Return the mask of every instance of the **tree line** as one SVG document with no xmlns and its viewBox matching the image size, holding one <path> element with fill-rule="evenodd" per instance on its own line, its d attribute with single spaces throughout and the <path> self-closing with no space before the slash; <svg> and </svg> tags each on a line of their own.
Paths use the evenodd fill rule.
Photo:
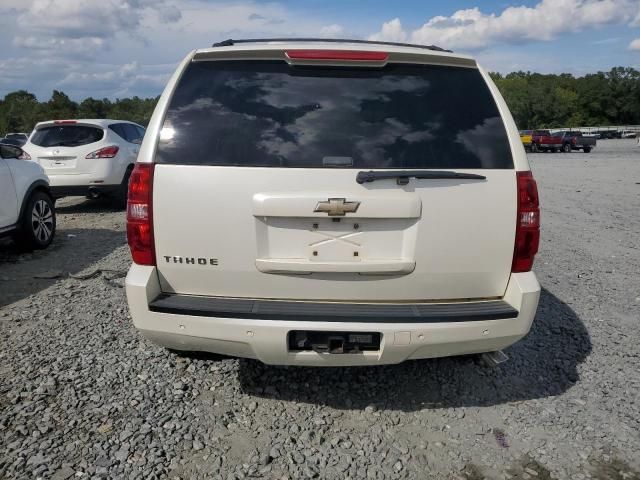
<svg viewBox="0 0 640 480">
<path fill-rule="evenodd" d="M 11 132 L 25 132 L 29 133 L 37 122 L 55 119 L 94 118 L 105 118 L 127 120 L 146 126 L 150 118 L 158 98 L 142 98 L 136 97 L 113 100 L 88 98 L 78 103 L 72 100 L 62 91 L 54 90 L 49 101 L 39 102 L 34 94 L 23 90 L 8 93 L 0 103 L 0 134 Z"/>
<path fill-rule="evenodd" d="M 491 75 L 504 97 L 520 129 L 610 125 L 640 125 L 640 71 L 629 67 L 616 67 L 607 72 L 599 72 L 579 77 L 568 74 L 543 74 L 528 72 L 516 72 L 505 75 L 497 73 Z M 13 132 L 30 132 L 36 122 L 53 119 L 78 118 L 106 118 L 130 120 L 146 126 L 159 97 L 143 98 L 136 97 L 113 100 L 88 98 L 80 102 L 73 101 L 62 91 L 54 90 L 50 100 L 41 102 L 30 92 L 20 90 L 7 94 L 0 102 L 0 133 Z"/>
<path fill-rule="evenodd" d="M 517 72 L 504 75 L 493 73 L 491 75 L 505 99 L 520 129 L 617 125 L 640 125 L 640 72 L 633 68 L 625 67 L 617 67 L 607 72 L 600 72 L 579 77 L 569 74 L 549 75 L 527 72 Z"/>
</svg>

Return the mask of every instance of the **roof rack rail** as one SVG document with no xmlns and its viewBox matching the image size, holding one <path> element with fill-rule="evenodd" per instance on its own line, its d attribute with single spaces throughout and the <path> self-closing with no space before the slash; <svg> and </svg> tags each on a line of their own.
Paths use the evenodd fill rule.
<svg viewBox="0 0 640 480">
<path fill-rule="evenodd" d="M 227 39 L 219 42 L 213 43 L 212 47 L 221 47 L 232 46 L 236 44 L 247 43 L 282 42 L 316 42 L 339 43 L 372 44 L 405 47 L 411 47 L 435 51 L 452 53 L 452 50 L 448 50 L 434 45 L 424 45 L 403 43 L 379 41 L 345 39 L 325 38 L 263 38 L 261 39 Z"/>
</svg>

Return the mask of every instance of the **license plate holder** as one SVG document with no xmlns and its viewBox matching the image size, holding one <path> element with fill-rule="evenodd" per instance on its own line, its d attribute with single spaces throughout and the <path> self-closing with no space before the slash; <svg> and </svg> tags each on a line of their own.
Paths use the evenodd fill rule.
<svg viewBox="0 0 640 480">
<path fill-rule="evenodd" d="M 357 332 L 325 331 L 290 331 L 288 334 L 288 345 L 289 351 L 297 352 L 306 351 L 314 351 L 318 353 L 329 354 L 356 354 L 368 351 L 379 351 L 382 337 L 381 332 Z"/>
</svg>

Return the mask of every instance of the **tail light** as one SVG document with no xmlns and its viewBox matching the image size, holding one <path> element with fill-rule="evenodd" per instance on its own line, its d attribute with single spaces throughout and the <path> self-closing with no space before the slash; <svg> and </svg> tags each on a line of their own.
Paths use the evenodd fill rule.
<svg viewBox="0 0 640 480">
<path fill-rule="evenodd" d="M 308 60 L 329 61 L 333 60 L 344 61 L 385 62 L 388 58 L 388 53 L 384 52 L 372 51 L 337 50 L 317 50 L 303 49 L 301 50 L 286 50 L 286 56 L 292 60 Z"/>
<path fill-rule="evenodd" d="M 117 154 L 119 150 L 118 146 L 112 145 L 114 146 L 109 146 L 105 147 L 90 153 L 84 158 L 89 159 L 110 158 L 114 158 Z"/>
<path fill-rule="evenodd" d="M 127 210 L 127 237 L 133 261 L 140 265 L 156 265 L 155 248 L 153 234 L 152 201 L 152 192 L 154 168 L 154 164 L 142 163 L 136 163 L 129 180 Z"/>
<path fill-rule="evenodd" d="M 21 160 L 31 160 L 31 157 L 26 151 L 22 150 L 22 152 L 17 158 Z"/>
<path fill-rule="evenodd" d="M 533 265 L 535 255 L 538 251 L 540 235 L 540 216 L 539 201 L 537 185 L 530 171 L 526 172 L 516 172 L 518 197 L 516 234 L 512 269 L 512 273 L 527 272 L 531 270 Z"/>
</svg>

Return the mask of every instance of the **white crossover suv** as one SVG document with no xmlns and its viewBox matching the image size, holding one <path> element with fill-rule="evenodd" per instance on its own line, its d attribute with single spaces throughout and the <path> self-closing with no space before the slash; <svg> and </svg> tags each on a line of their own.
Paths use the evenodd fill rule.
<svg viewBox="0 0 640 480">
<path fill-rule="evenodd" d="M 12 235 L 20 247 L 31 249 L 42 249 L 50 245 L 54 237 L 56 228 L 56 220 L 53 200 L 50 193 L 48 179 L 41 167 L 33 162 L 27 161 L 23 151 L 15 145 L 0 143 L 0 237 Z"/>
<path fill-rule="evenodd" d="M 174 73 L 157 104 L 130 180 L 126 229 L 133 262 L 125 283 L 133 324 L 149 339 L 174 350 L 210 352 L 257 359 L 268 364 L 345 366 L 397 363 L 409 359 L 500 351 L 528 334 L 538 305 L 540 286 L 531 268 L 538 248 L 540 215 L 537 188 L 511 114 L 492 80 L 473 58 L 433 47 L 362 41 L 294 40 L 230 40 L 191 52 Z"/>
<path fill-rule="evenodd" d="M 139 125 L 127 121 L 99 119 L 88 119 L 84 120 L 57 120 L 38 123 L 23 148 L 30 157 L 42 166 L 50 179 L 52 193 L 56 198 L 77 195 L 92 197 L 110 196 L 117 203 L 124 205 L 126 198 L 128 179 L 136 159 L 145 130 Z"/>
</svg>

